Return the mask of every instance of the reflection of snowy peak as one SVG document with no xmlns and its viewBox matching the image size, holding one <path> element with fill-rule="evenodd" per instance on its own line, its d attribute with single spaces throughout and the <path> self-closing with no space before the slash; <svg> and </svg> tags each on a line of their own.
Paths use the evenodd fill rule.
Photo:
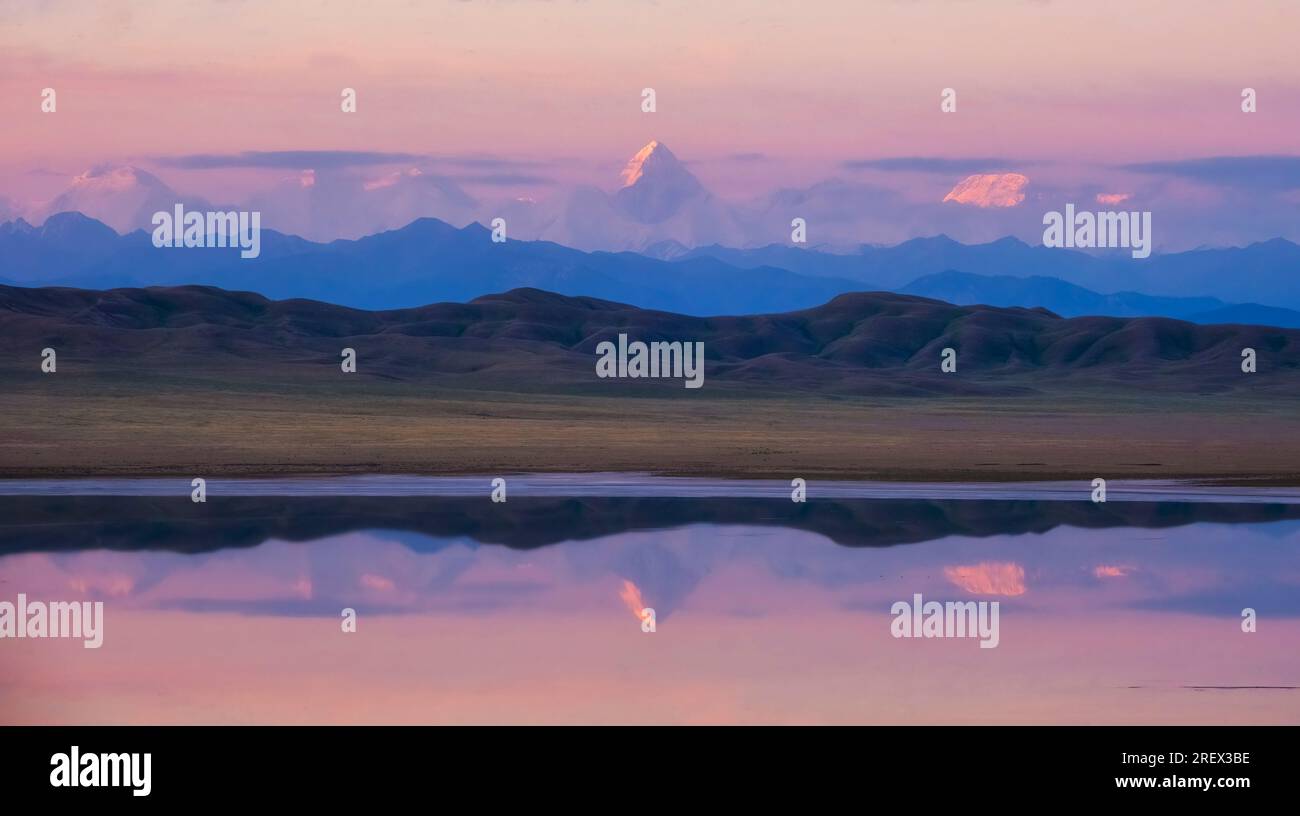
<svg viewBox="0 0 1300 816">
<path fill-rule="evenodd" d="M 176 192 L 151 173 L 128 165 L 115 166 L 101 165 L 75 177 L 70 186 L 40 210 L 37 217 L 42 219 L 60 212 L 77 211 L 105 223 L 121 233 L 150 228 L 153 214 L 159 211 L 171 211 L 178 202 L 201 209 L 206 206 L 200 200 L 180 198 Z"/>
<path fill-rule="evenodd" d="M 652 224 L 659 223 L 680 212 L 682 208 L 694 200 L 709 195 L 699 182 L 672 153 L 667 147 L 656 141 L 651 141 L 632 158 L 622 172 L 624 185 L 614 196 L 615 206 L 621 212 L 639 223 Z"/>
</svg>

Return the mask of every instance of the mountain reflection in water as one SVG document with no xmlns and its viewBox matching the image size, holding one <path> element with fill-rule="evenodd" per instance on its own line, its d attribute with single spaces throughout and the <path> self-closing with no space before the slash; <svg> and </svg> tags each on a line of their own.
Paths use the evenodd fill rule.
<svg viewBox="0 0 1300 816">
<path fill-rule="evenodd" d="M 1267 503 L 847 498 L 812 498 L 805 504 L 759 497 L 515 496 L 498 505 L 483 496 L 212 496 L 202 505 L 181 496 L 0 495 L 0 599 L 101 600 L 105 602 L 104 646 L 92 651 L 71 640 L 1 641 L 0 722 L 1300 722 L 1300 503 Z M 992 650 L 963 639 L 894 639 L 890 606 L 918 594 L 937 601 L 999 601 L 1000 641 Z M 633 605 L 656 609 L 656 632 L 643 633 Z M 1258 614 L 1258 631 L 1242 632 L 1241 611 L 1249 606 Z M 343 609 L 357 612 L 357 632 L 341 632 Z"/>
</svg>

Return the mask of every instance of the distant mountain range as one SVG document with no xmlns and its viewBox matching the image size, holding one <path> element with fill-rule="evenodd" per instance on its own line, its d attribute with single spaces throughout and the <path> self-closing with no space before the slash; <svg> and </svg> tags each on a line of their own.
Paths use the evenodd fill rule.
<svg viewBox="0 0 1300 816">
<path fill-rule="evenodd" d="M 1125 317 L 1148 316 L 1170 317 L 1202 324 L 1237 323 L 1300 328 L 1300 311 L 1252 304 L 1227 304 L 1217 298 L 1199 297 L 1161 297 L 1129 292 L 1100 294 L 1055 278 L 1036 276 L 1020 278 L 1005 275 L 986 276 L 954 271 L 947 271 L 917 279 L 897 291 L 962 305 L 1021 306 L 1027 307 L 1040 306 L 1066 317 L 1101 315 Z"/>
<path fill-rule="evenodd" d="M 747 201 L 729 202 L 712 193 L 664 143 L 651 139 L 629 159 L 619 177 L 609 176 L 610 187 L 587 184 L 551 186 L 550 179 L 531 172 L 505 174 L 504 180 L 532 190 L 537 195 L 470 194 L 457 179 L 465 178 L 433 157 L 394 156 L 392 165 L 369 167 L 335 166 L 331 151 L 261 154 L 252 158 L 271 159 L 282 175 L 268 187 L 227 208 L 261 211 L 263 227 L 320 241 L 357 238 L 399 228 L 421 218 L 435 218 L 458 227 L 505 218 L 511 238 L 551 241 L 589 251 L 642 251 L 651 244 L 758 246 L 789 235 L 793 217 L 803 217 L 818 240 L 848 240 L 862 234 L 906 234 L 913 224 L 927 224 L 959 234 L 1000 232 L 978 208 L 942 202 L 910 203 L 895 191 L 852 180 L 827 179 L 803 188 L 775 190 Z M 187 209 L 210 209 L 203 197 L 177 191 L 152 171 L 130 164 L 103 163 L 75 176 L 47 201 L 32 201 L 23 206 L 0 199 L 0 219 L 23 215 L 35 225 L 60 212 L 77 211 L 102 221 L 122 233 L 149 228 L 152 213 L 183 202 Z M 1017 210 L 1001 231 L 1014 232 L 1033 219 Z M 201 168 L 222 157 L 196 157 Z"/>
<path fill-rule="evenodd" d="M 764 312 L 783 307 L 810 306 L 857 287 L 852 281 L 802 276 L 764 267 L 740 269 L 708 257 L 673 263 L 630 253 L 586 253 L 548 242 L 492 242 L 489 230 L 475 223 L 459 230 L 435 219 L 421 219 L 403 228 L 354 241 L 340 240 L 322 245 L 263 229 L 260 258 L 240 259 L 238 249 L 160 249 L 153 246 L 149 235 L 140 230 L 121 237 L 103 224 L 76 213 L 53 215 L 38 229 L 20 221 L 0 225 L 0 277 L 24 285 L 59 285 L 98 289 L 132 286 L 203 284 L 256 292 L 272 298 L 308 298 L 373 309 L 406 307 L 441 301 L 462 301 L 488 293 L 524 287 L 631 302 L 645 307 L 701 314 Z"/>
<path fill-rule="evenodd" d="M 589 250 L 639 250 L 647 244 L 669 240 L 695 245 L 715 242 L 742 246 L 788 232 L 791 216 L 782 211 L 767 219 L 768 202 L 734 205 L 714 196 L 666 146 L 652 139 L 629 160 L 613 193 L 588 184 L 553 191 L 542 200 L 524 196 L 489 201 L 477 199 L 436 166 L 413 164 L 385 170 L 376 176 L 345 169 L 312 169 L 313 157 L 304 154 L 302 168 L 238 205 L 219 208 L 261 211 L 264 227 L 321 241 L 337 238 L 359 238 L 400 227 L 420 218 L 435 218 L 459 227 L 504 218 L 513 237 L 552 241 Z M 151 171 L 133 165 L 105 163 L 72 177 L 66 187 L 47 202 L 34 203 L 25 210 L 35 224 L 61 212 L 77 211 L 102 221 L 122 233 L 149 228 L 152 213 L 183 203 L 187 209 L 203 210 L 212 208 L 202 197 L 179 193 Z M 0 199 L 0 217 L 10 217 L 17 207 Z"/>
<path fill-rule="evenodd" d="M 143 158 L 148 167 L 105 161 L 73 176 L 42 169 L 40 185 L 21 184 L 26 200 L 0 196 L 0 221 L 22 217 L 35 225 L 60 212 L 79 211 L 124 233 L 149 228 L 152 214 L 180 203 L 196 211 L 214 208 L 260 211 L 263 227 L 321 242 L 358 238 L 400 228 L 420 218 L 434 218 L 458 227 L 504 218 L 511 238 L 550 241 L 586 251 L 634 251 L 666 258 L 706 246 L 760 248 L 789 241 L 794 218 L 802 219 L 812 245 L 852 248 L 865 241 L 893 244 L 917 235 L 940 233 L 977 245 L 1011 234 L 1036 245 L 1043 232 L 1042 215 L 1071 203 L 1156 212 L 1155 251 L 1241 243 L 1249 238 L 1298 235 L 1285 189 L 1231 194 L 1219 189 L 1204 197 L 1179 195 L 1142 170 L 1124 182 L 1128 192 L 1102 205 L 1105 189 L 1092 182 L 1064 184 L 1005 157 L 947 161 L 915 157 L 851 160 L 822 167 L 833 175 L 785 187 L 754 189 L 754 182 L 768 176 L 790 179 L 788 158 L 751 152 L 682 160 L 660 140 L 651 139 L 633 153 L 617 175 L 608 154 L 552 160 L 328 150 L 253 151 Z M 941 267 L 902 272 L 909 278 L 950 268 L 977 274 L 1047 274 L 1099 291 L 1130 289 L 1165 296 L 1179 293 L 1150 288 L 1154 284 L 1179 285 L 1163 276 L 1160 263 L 1143 263 L 1134 274 L 1153 276 L 1136 283 L 1124 275 L 1100 278 L 1091 264 L 1080 279 L 1045 267 L 1023 272 L 1006 269 L 1005 247 L 986 253 L 993 267 L 945 262 L 943 247 L 933 243 L 925 254 Z M 1192 278 L 1197 292 L 1232 302 L 1268 302 L 1264 293 L 1207 290 L 1226 259 L 1202 256 L 1211 265 Z M 695 174 L 704 168 L 710 181 L 750 190 L 736 200 L 719 196 Z M 221 170 L 252 173 L 231 191 Z M 184 174 L 186 190 L 178 190 L 163 179 L 174 169 Z M 864 278 L 890 288 L 907 283 L 872 274 Z M 1248 273 L 1276 271 L 1273 256 Z M 1250 166 L 1248 156 L 1223 161 Z"/>
<path fill-rule="evenodd" d="M 158 249 L 143 230 L 120 236 L 105 224 L 78 213 L 59 213 L 37 228 L 20 219 L 0 224 L 0 281 L 27 286 L 57 285 L 96 289 L 138 286 L 200 284 L 257 292 L 272 298 L 307 298 L 367 309 L 403 308 L 441 301 L 462 301 L 490 293 L 525 287 L 636 304 L 641 307 L 697 315 L 766 313 L 814 306 L 846 292 L 884 289 L 963 304 L 1041 307 L 1061 315 L 1168 316 L 1200 323 L 1229 322 L 1300 327 L 1300 247 L 1281 239 L 1240 249 L 1198 251 L 1134 261 L 1026 245 L 1012 238 L 972 247 L 942 237 L 912 240 L 891 248 L 863 247 L 848 255 L 776 245 L 748 250 L 711 246 L 693 250 L 663 241 L 653 249 L 661 258 L 631 253 L 585 252 L 545 241 L 491 242 L 489 230 L 475 223 L 459 229 L 434 219 L 420 219 L 402 228 L 362 238 L 321 244 L 263 229 L 260 258 L 242 260 L 235 249 Z M 1138 268 L 1145 263 L 1161 264 L 1167 276 L 1186 285 L 1157 287 L 1168 295 L 1144 289 Z M 652 200 L 628 199 L 621 205 L 648 218 L 658 210 Z M 1237 292 L 1260 294 L 1255 303 L 1225 296 Z M 1078 283 L 1096 279 L 1096 289 Z M 1123 290 L 1099 295 L 1097 289 Z"/>
<path fill-rule="evenodd" d="M 0 334 L 10 349 L 28 348 L 28 364 L 20 366 L 8 355 L 6 378 L 42 377 L 31 362 L 46 345 L 58 348 L 60 372 L 115 369 L 194 377 L 234 371 L 258 381 L 336 376 L 342 347 L 357 349 L 359 378 L 425 382 L 444 388 L 606 394 L 685 395 L 681 380 L 597 379 L 594 369 L 597 344 L 626 333 L 631 340 L 703 341 L 708 387 L 780 395 L 800 392 L 887 395 L 1015 393 L 1095 386 L 1205 394 L 1223 391 L 1300 394 L 1300 331 L 1252 326 L 1203 326 L 1162 318 L 1059 317 L 1043 310 L 954 305 L 908 295 L 873 293 L 843 294 L 815 308 L 766 315 L 703 318 L 643 309 L 588 297 L 571 297 L 530 289 L 402 310 L 365 311 L 307 300 L 273 301 L 256 294 L 195 286 L 100 291 L 0 286 Z M 1260 367 L 1256 374 L 1241 373 L 1241 350 L 1256 348 Z M 942 349 L 958 351 L 958 374 L 939 371 Z"/>
<path fill-rule="evenodd" d="M 771 266 L 810 276 L 823 275 L 852 280 L 885 290 L 900 290 L 919 278 L 954 270 L 972 275 L 1056 278 L 1096 292 L 1134 292 L 1163 297 L 1199 296 L 1217 299 L 1225 303 L 1256 303 L 1278 308 L 1300 309 L 1300 245 L 1279 238 L 1239 248 L 1203 249 L 1134 259 L 1124 254 L 1095 255 L 1073 250 L 1032 246 L 1010 236 L 985 244 L 965 245 L 942 235 L 930 238 L 918 238 L 890 247 L 860 246 L 855 253 L 839 254 L 778 244 L 747 250 L 708 245 L 690 250 L 660 244 L 647 251 L 658 256 L 669 255 L 681 260 L 708 256 L 739 267 Z"/>
<path fill-rule="evenodd" d="M 1080 529 L 1134 528 L 1156 530 L 1191 524 L 1265 523 L 1300 519 L 1300 504 L 1204 502 L 1177 503 L 1045 501 L 1017 501 L 1023 512 L 1008 512 L 1006 503 L 989 501 L 898 499 L 885 501 L 821 497 L 805 504 L 760 498 L 705 498 L 609 497 L 581 499 L 513 496 L 504 504 L 483 501 L 480 497 L 406 496 L 222 497 L 221 502 L 192 503 L 182 490 L 177 498 L 110 496 L 0 496 L 0 555 L 98 550 L 197 553 L 258 546 L 269 540 L 308 541 L 363 531 L 384 530 L 418 553 L 446 547 L 448 538 L 525 549 L 623 534 L 704 525 L 746 525 L 811 531 L 846 547 L 883 547 L 923 542 L 950 536 L 970 538 L 1046 533 L 1062 525 Z"/>
</svg>

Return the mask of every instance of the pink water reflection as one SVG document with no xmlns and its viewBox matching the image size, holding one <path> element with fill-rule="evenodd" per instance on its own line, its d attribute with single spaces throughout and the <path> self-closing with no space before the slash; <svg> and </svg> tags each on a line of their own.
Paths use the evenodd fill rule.
<svg viewBox="0 0 1300 816">
<path fill-rule="evenodd" d="M 24 591 L 31 598 L 105 600 L 105 646 L 89 651 L 74 641 L 0 640 L 0 719 L 7 723 L 508 723 L 520 722 L 811 723 L 1299 723 L 1300 690 L 1214 687 L 1295 686 L 1300 675 L 1300 616 L 1277 606 L 1276 586 L 1300 585 L 1294 558 L 1300 533 L 1269 527 L 1204 525 L 1162 531 L 1059 529 L 1044 535 L 938 541 L 875 550 L 840 548 L 815 535 L 790 530 L 700 526 L 521 551 L 453 542 L 435 552 L 419 552 L 381 533 L 338 536 L 307 544 L 279 542 L 197 556 L 98 552 L 0 557 L 0 600 Z M 1000 646 L 983 651 L 974 640 L 896 640 L 889 635 L 890 603 L 923 591 L 927 599 L 968 600 L 995 589 L 1002 605 Z M 1260 628 L 1249 635 L 1214 603 L 1223 592 L 1258 598 Z M 643 633 L 621 597 L 628 579 L 658 611 L 657 632 Z M 341 632 L 341 608 L 358 610 L 357 633 Z M 1098 567 L 1124 563 L 1124 578 Z"/>
</svg>

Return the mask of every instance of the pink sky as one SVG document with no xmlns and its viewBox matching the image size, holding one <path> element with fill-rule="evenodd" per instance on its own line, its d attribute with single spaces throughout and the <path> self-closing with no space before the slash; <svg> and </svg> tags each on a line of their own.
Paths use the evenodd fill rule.
<svg viewBox="0 0 1300 816">
<path fill-rule="evenodd" d="M 1262 0 L 1235 3 L 1229 13 L 1216 1 L 1028 3 L 929 2 L 826 2 L 804 7 L 786 2 L 374 2 L 361 14 L 353 3 L 146 2 L 101 7 L 59 1 L 10 0 L 0 23 L 0 114 L 4 119 L 0 180 L 39 166 L 69 173 L 108 159 L 236 150 L 351 149 L 578 160 L 565 174 L 603 179 L 652 136 L 706 165 L 697 169 L 704 182 L 738 191 L 770 183 L 775 172 L 793 184 L 829 161 L 900 155 L 1011 155 L 1019 158 L 1108 162 L 1205 155 L 1290 152 L 1300 120 L 1300 78 L 1293 38 L 1300 29 L 1300 5 Z M 715 160 L 737 153 L 761 153 L 778 160 L 753 180 Z M 1260 92 L 1260 114 L 1250 118 L 1237 111 L 1241 87 Z M 41 88 L 60 92 L 57 118 L 38 114 Z M 358 115 L 341 115 L 338 102 L 341 87 L 358 89 Z M 946 86 L 958 90 L 958 113 L 940 115 L 937 94 Z M 659 92 L 657 113 L 640 112 L 640 90 L 649 85 Z"/>
<path fill-rule="evenodd" d="M 779 189 L 811 190 L 833 210 L 817 214 L 828 244 L 887 243 L 944 232 L 971 243 L 1012 235 L 1035 242 L 1043 210 L 1104 196 L 1160 213 L 1156 251 L 1237 245 L 1278 237 L 1300 240 L 1300 164 L 1294 136 L 1300 129 L 1300 61 L 1292 41 L 1300 26 L 1300 5 L 1284 0 L 1177 0 L 1070 2 L 1003 2 L 827 0 L 810 5 L 762 0 L 577 2 L 376 2 L 359 11 L 353 2 L 161 2 L 99 6 L 55 0 L 8 0 L 0 27 L 0 222 L 22 214 L 38 224 L 75 176 L 97 165 L 132 165 L 151 171 L 179 194 L 241 206 L 299 174 L 306 167 L 192 169 L 167 158 L 279 151 L 355 151 L 407 154 L 419 160 L 334 169 L 366 180 L 421 164 L 496 212 L 520 198 L 550 208 L 578 183 L 614 191 L 627 158 L 653 139 L 669 146 L 710 192 L 733 204 L 767 200 Z M 1024 203 L 979 215 L 944 210 L 904 207 L 937 205 L 973 174 L 994 172 L 1024 175 Z M 270 204 L 269 226 L 323 240 L 363 234 L 301 225 Z M 1252 175 L 1234 165 L 1206 178 L 1199 159 L 1260 156 L 1276 164 Z M 950 169 L 905 171 L 860 164 L 902 157 L 957 160 Z M 833 193 L 814 192 L 828 179 L 856 186 L 860 211 L 843 218 Z M 385 229 L 428 215 L 461 225 L 484 214 L 437 209 L 399 213 Z M 48 86 L 59 94 L 56 114 L 41 113 L 41 91 Z M 1241 112 L 1241 92 L 1248 86 L 1258 93 L 1258 112 Z M 357 91 L 357 112 L 339 110 L 343 88 Z M 955 113 L 939 111 L 944 88 L 958 92 Z M 657 91 L 657 111 L 641 111 L 643 87 Z M 524 231 L 519 236 L 566 242 L 572 235 Z M 630 238 L 582 248 L 622 249 L 638 247 Z M 1155 161 L 1179 164 L 1156 171 L 1120 166 Z"/>
</svg>

